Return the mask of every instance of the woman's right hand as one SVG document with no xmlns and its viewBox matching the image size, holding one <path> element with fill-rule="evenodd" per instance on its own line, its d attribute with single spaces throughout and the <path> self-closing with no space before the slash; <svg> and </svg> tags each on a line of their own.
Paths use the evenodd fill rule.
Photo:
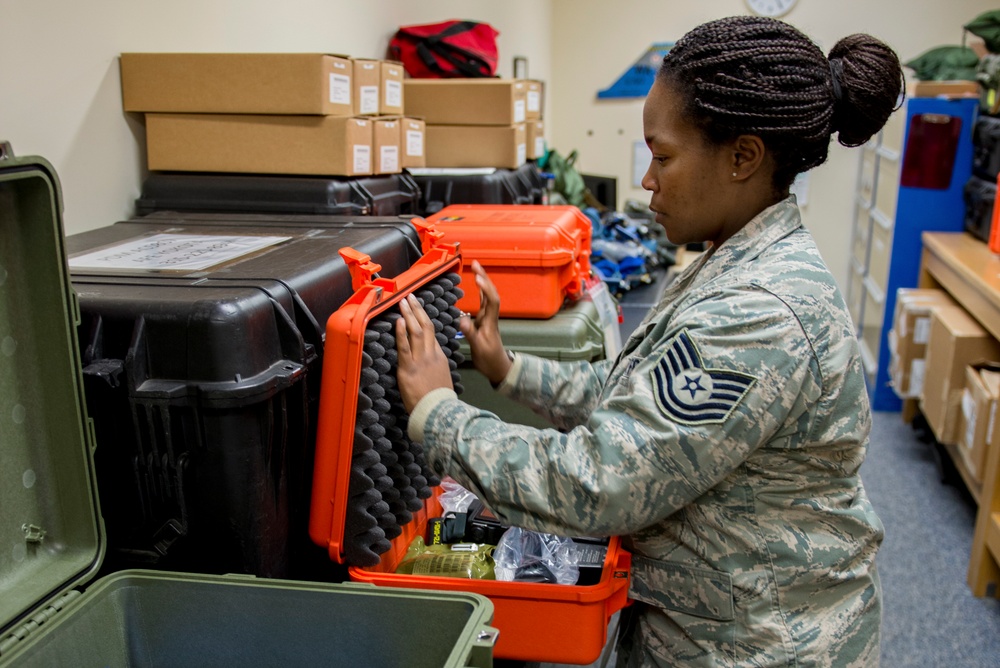
<svg viewBox="0 0 1000 668">
<path fill-rule="evenodd" d="M 471 266 L 476 285 L 480 292 L 480 308 L 474 320 L 466 314 L 460 318 L 459 328 L 469 343 L 475 368 L 487 378 L 492 384 L 497 385 L 505 379 L 511 367 L 512 363 L 502 343 L 499 328 L 499 296 L 496 288 L 478 261 L 473 261 Z"/>
</svg>

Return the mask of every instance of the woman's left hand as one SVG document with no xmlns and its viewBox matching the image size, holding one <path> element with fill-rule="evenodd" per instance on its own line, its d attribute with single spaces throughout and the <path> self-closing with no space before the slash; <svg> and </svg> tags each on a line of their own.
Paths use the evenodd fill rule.
<svg viewBox="0 0 1000 668">
<path fill-rule="evenodd" d="M 402 317 L 396 321 L 396 341 L 398 361 L 397 374 L 397 381 L 406 412 L 411 412 L 423 397 L 434 389 L 443 388 L 453 389 L 451 374 L 447 359 L 435 337 L 435 329 L 429 317 L 412 294 L 402 300 L 399 306 Z"/>
</svg>

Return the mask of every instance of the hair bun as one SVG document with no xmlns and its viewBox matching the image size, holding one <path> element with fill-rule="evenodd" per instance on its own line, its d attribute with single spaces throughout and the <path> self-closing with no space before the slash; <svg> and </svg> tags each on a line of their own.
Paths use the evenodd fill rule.
<svg viewBox="0 0 1000 668">
<path fill-rule="evenodd" d="M 897 56 L 894 51 L 881 41 L 867 34 L 856 34 L 841 39 L 831 50 L 829 56 L 832 86 L 835 100 L 832 127 L 838 134 L 838 141 L 845 146 L 859 146 L 865 143 L 882 128 L 893 111 L 899 108 L 904 87 L 903 73 Z"/>
</svg>

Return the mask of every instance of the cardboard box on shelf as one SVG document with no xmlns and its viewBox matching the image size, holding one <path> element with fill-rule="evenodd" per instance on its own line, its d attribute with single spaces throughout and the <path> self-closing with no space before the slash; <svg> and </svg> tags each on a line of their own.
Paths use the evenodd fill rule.
<svg viewBox="0 0 1000 668">
<path fill-rule="evenodd" d="M 516 169 L 527 161 L 526 130 L 524 124 L 508 126 L 479 126 L 435 125 L 427 124 L 426 129 L 426 167 L 492 167 Z"/>
<path fill-rule="evenodd" d="M 395 174 L 401 172 L 400 158 L 401 128 L 401 117 L 386 117 L 373 119 L 373 150 L 374 174 Z"/>
<path fill-rule="evenodd" d="M 372 174 L 372 119 L 354 117 L 202 114 L 146 114 L 146 125 L 148 166 L 150 170 L 351 176 Z"/>
<path fill-rule="evenodd" d="M 536 80 L 526 80 L 526 119 L 531 120 L 542 119 L 544 116 L 543 110 L 544 92 L 544 86 L 543 82 Z"/>
<path fill-rule="evenodd" d="M 927 346 L 926 371 L 920 401 L 920 407 L 937 440 L 942 444 L 953 445 L 958 442 L 958 419 L 967 366 L 990 361 L 1000 361 L 1000 344 L 987 332 L 961 306 L 938 306 L 931 311 L 930 336 Z"/>
<path fill-rule="evenodd" d="M 896 394 L 902 398 L 915 398 L 920 396 L 924 377 L 926 348 L 930 329 L 930 315 L 933 308 L 942 305 L 955 305 L 953 299 L 944 290 L 903 288 L 898 291 L 892 329 L 889 334 L 890 354 L 890 374 Z"/>
<path fill-rule="evenodd" d="M 976 81 L 966 80 L 954 80 L 952 81 L 921 81 L 911 82 L 907 87 L 907 96 L 912 97 L 946 97 L 951 98 L 978 97 L 980 93 L 979 85 Z"/>
<path fill-rule="evenodd" d="M 355 116 L 378 115 L 380 111 L 381 61 L 376 59 L 352 58 L 353 76 L 353 108 Z"/>
<path fill-rule="evenodd" d="M 380 99 L 379 113 L 385 115 L 402 115 L 404 111 L 403 85 L 404 71 L 403 64 L 395 61 L 381 61 L 380 65 L 382 86 L 382 91 Z"/>
<path fill-rule="evenodd" d="M 526 83 L 521 80 L 488 78 L 484 79 L 408 79 L 404 81 L 404 101 L 405 115 L 422 117 L 428 125 L 482 125 L 509 126 L 526 122 Z"/>
<path fill-rule="evenodd" d="M 959 451 L 966 467 L 974 480 L 981 482 L 987 452 L 998 435 L 995 423 L 998 398 L 1000 398 L 1000 365 L 974 365 L 966 368 L 965 388 L 962 396 L 958 427 Z"/>
<path fill-rule="evenodd" d="M 544 132 L 544 123 L 540 120 L 535 120 L 526 122 L 526 133 L 527 155 L 527 159 L 538 159 L 544 156 L 546 150 Z"/>
<path fill-rule="evenodd" d="M 407 117 L 403 117 L 401 121 L 401 167 L 406 168 L 426 167 L 426 125 L 422 119 Z"/>
<path fill-rule="evenodd" d="M 120 60 L 124 111 L 140 112 L 262 114 L 312 114 L 349 116 L 353 114 L 351 81 L 353 68 L 348 57 L 329 54 L 243 53 L 122 53 Z"/>
</svg>

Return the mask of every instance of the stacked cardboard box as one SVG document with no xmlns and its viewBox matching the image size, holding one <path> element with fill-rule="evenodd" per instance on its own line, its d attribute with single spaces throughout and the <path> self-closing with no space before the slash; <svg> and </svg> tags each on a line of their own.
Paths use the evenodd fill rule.
<svg viewBox="0 0 1000 668">
<path fill-rule="evenodd" d="M 396 63 L 328 54 L 125 53 L 120 56 L 124 111 L 145 113 L 149 170 L 354 176 L 399 172 L 403 104 L 402 67 Z M 381 115 L 393 115 L 395 120 L 382 121 Z"/>
<path fill-rule="evenodd" d="M 1000 398 L 1000 366 L 993 364 L 978 364 L 966 367 L 966 380 L 961 402 L 961 411 L 958 417 L 958 433 L 959 451 L 967 470 L 975 481 L 982 482 L 982 476 L 987 454 L 991 448 L 998 447 L 995 441 L 1000 440 L 1000 429 L 995 428 L 997 403 Z"/>
<path fill-rule="evenodd" d="M 406 111 L 407 116 L 422 117 L 426 123 L 427 143 L 427 166 L 448 168 L 491 167 L 516 169 L 532 157 L 539 157 L 537 147 L 544 146 L 541 103 L 542 97 L 541 83 L 510 79 L 409 79 L 404 82 Z M 529 149 L 529 124 L 532 137 Z"/>
<path fill-rule="evenodd" d="M 944 445 L 956 445 L 959 441 L 958 419 L 961 412 L 961 404 L 966 382 L 966 366 L 1000 360 L 1000 344 L 987 332 L 961 306 L 939 306 L 932 309 L 930 317 L 930 329 L 926 357 L 926 372 L 920 398 L 920 407 L 937 440 Z"/>
<path fill-rule="evenodd" d="M 930 330 L 930 314 L 935 307 L 956 304 L 944 290 L 902 288 L 898 290 L 892 328 L 889 333 L 890 362 L 889 367 L 893 388 L 896 394 L 902 398 L 918 398 L 921 393 L 925 372 L 926 348 Z"/>
</svg>

